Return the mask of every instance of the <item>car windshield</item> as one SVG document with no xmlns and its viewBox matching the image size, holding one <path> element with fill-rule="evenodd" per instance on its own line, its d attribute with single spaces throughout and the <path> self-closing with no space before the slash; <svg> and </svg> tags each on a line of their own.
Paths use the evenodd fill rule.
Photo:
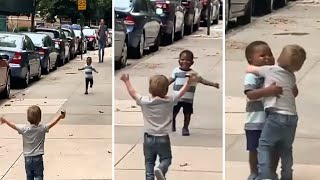
<svg viewBox="0 0 320 180">
<path fill-rule="evenodd" d="M 22 43 L 22 37 L 12 35 L 8 35 L 0 34 L 0 49 L 1 49 L 13 50 L 14 51 L 18 49 L 21 49 Z"/>
<path fill-rule="evenodd" d="M 132 1 L 134 0 L 115 0 L 115 8 L 116 10 L 125 11 L 129 11 L 132 7 Z"/>
<path fill-rule="evenodd" d="M 80 37 L 81 35 L 81 31 L 79 30 L 74 30 L 75 35 L 76 37 Z"/>
<path fill-rule="evenodd" d="M 94 36 L 96 34 L 96 30 L 94 29 L 83 29 L 83 34 L 86 36 Z"/>
<path fill-rule="evenodd" d="M 27 34 L 28 38 L 29 36 L 30 38 L 36 47 L 42 47 L 43 45 L 43 35 L 33 34 Z"/>
<path fill-rule="evenodd" d="M 43 33 L 48 35 L 49 36 L 53 39 L 59 38 L 59 33 L 55 31 L 40 30 L 35 30 L 35 32 L 39 33 Z"/>
</svg>

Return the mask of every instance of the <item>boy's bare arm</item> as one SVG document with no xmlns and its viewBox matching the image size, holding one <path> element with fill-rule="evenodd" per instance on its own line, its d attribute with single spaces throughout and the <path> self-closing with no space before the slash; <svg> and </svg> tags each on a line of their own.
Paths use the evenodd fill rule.
<svg viewBox="0 0 320 180">
<path fill-rule="evenodd" d="M 249 65 L 246 70 L 246 73 L 251 73 L 257 75 L 259 75 L 259 71 L 261 68 L 261 67 L 250 65 Z"/>
<path fill-rule="evenodd" d="M 4 123 L 6 124 L 13 129 L 17 131 L 18 131 L 18 129 L 15 123 L 13 123 L 2 117 L 0 118 L 1 124 Z"/>
<path fill-rule="evenodd" d="M 48 124 L 47 125 L 48 129 L 50 129 L 57 124 L 60 120 L 65 118 L 65 112 L 63 113 L 53 120 Z"/>
<path fill-rule="evenodd" d="M 245 93 L 248 98 L 248 99 L 252 100 L 256 100 L 261 98 L 273 96 L 280 96 L 278 95 L 282 94 L 282 88 L 278 86 L 274 83 L 269 86 L 264 88 L 251 90 L 250 91 L 246 91 Z"/>
<path fill-rule="evenodd" d="M 205 85 L 214 87 L 218 89 L 219 89 L 219 83 L 215 83 L 205 79 L 201 77 L 200 76 L 200 81 L 199 82 Z"/>
<path fill-rule="evenodd" d="M 295 85 L 295 87 L 293 89 L 293 93 L 295 97 L 297 97 L 299 93 L 299 91 L 297 85 Z"/>
<path fill-rule="evenodd" d="M 129 79 L 129 74 L 122 74 L 120 79 L 125 83 L 127 90 L 130 96 L 135 100 L 139 99 L 138 98 L 138 95 L 132 85 Z"/>
<path fill-rule="evenodd" d="M 84 70 L 85 68 L 83 66 L 82 68 L 78 68 L 78 70 Z"/>
<path fill-rule="evenodd" d="M 177 95 L 178 98 L 180 98 L 187 92 L 190 87 L 191 84 L 200 80 L 198 76 L 191 74 L 188 78 L 188 80 L 179 91 Z"/>
<path fill-rule="evenodd" d="M 175 80 L 171 77 L 168 78 L 169 84 L 170 86 Z"/>
<path fill-rule="evenodd" d="M 92 68 L 93 71 L 97 73 L 99 72 L 94 68 Z"/>
</svg>

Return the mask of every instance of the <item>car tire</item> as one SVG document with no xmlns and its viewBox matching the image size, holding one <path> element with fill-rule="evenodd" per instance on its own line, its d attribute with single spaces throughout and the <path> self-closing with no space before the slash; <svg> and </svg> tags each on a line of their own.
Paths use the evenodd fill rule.
<svg viewBox="0 0 320 180">
<path fill-rule="evenodd" d="M 251 22 L 252 12 L 252 0 L 250 0 L 248 3 L 248 8 L 246 10 L 245 15 L 237 18 L 237 22 L 241 25 L 245 25 L 250 23 Z"/>
<path fill-rule="evenodd" d="M 161 42 L 160 38 L 161 36 L 159 33 L 156 39 L 155 38 L 154 46 L 152 46 L 148 49 L 152 52 L 155 52 L 159 50 L 159 47 Z"/>
<path fill-rule="evenodd" d="M 165 40 L 164 44 L 167 45 L 169 45 L 173 43 L 175 38 L 175 22 L 174 20 L 173 25 L 171 31 L 171 33 L 169 34 L 165 34 L 164 40 Z"/>
<path fill-rule="evenodd" d="M 26 75 L 24 78 L 23 80 L 22 78 L 22 84 L 24 88 L 28 87 L 30 83 L 30 68 L 28 67 Z"/>
<path fill-rule="evenodd" d="M 122 51 L 122 55 L 120 60 L 115 62 L 115 68 L 118 69 L 124 68 L 127 64 L 127 45 L 125 41 L 124 46 Z"/>
<path fill-rule="evenodd" d="M 137 47 L 132 47 L 131 52 L 130 50 L 130 55 L 134 58 L 139 59 L 143 57 L 144 53 L 144 46 L 145 42 L 144 33 L 142 33 Z"/>
<path fill-rule="evenodd" d="M 266 0 L 264 1 L 265 5 L 264 3 L 265 7 L 265 9 L 264 13 L 267 14 L 272 13 L 272 12 L 274 8 L 274 0 Z M 258 6 L 256 7 L 262 7 L 260 6 L 256 5 Z"/>
<path fill-rule="evenodd" d="M 281 8 L 285 7 L 288 3 L 288 0 L 279 0 L 279 6 L 277 7 Z"/>
<path fill-rule="evenodd" d="M 194 26 L 194 32 L 198 31 L 200 26 L 200 20 L 199 18 L 197 22 Z"/>
<path fill-rule="evenodd" d="M 0 98 L 7 99 L 10 97 L 11 83 L 11 76 L 9 72 L 7 79 L 6 87 L 0 94 Z"/>
<path fill-rule="evenodd" d="M 36 75 L 34 78 L 37 82 L 38 81 L 41 79 L 42 73 L 42 68 L 40 64 L 39 66 L 37 77 Z"/>
<path fill-rule="evenodd" d="M 192 24 L 190 25 L 186 25 L 185 27 L 185 31 L 187 35 L 191 35 L 193 33 L 194 29 L 193 23 L 194 19 L 194 15 L 193 17 Z"/>
<path fill-rule="evenodd" d="M 184 22 L 181 27 L 181 29 L 176 36 L 176 38 L 177 40 L 182 39 L 183 39 L 184 35 L 184 33 L 185 27 Z"/>
<path fill-rule="evenodd" d="M 216 17 L 217 18 L 213 20 L 212 23 L 212 24 L 217 25 L 219 23 L 220 17 L 220 13 L 218 12 Z"/>
<path fill-rule="evenodd" d="M 44 74 L 49 74 L 50 72 L 50 62 L 51 64 L 50 58 L 48 58 L 47 65 L 45 69 L 43 70 Z"/>
</svg>

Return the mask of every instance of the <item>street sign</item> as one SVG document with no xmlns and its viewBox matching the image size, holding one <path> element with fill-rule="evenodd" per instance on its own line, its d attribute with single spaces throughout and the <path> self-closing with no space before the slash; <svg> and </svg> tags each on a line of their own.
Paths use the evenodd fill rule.
<svg viewBox="0 0 320 180">
<path fill-rule="evenodd" d="M 78 9 L 79 11 L 83 11 L 86 10 L 86 0 L 78 0 Z"/>
</svg>

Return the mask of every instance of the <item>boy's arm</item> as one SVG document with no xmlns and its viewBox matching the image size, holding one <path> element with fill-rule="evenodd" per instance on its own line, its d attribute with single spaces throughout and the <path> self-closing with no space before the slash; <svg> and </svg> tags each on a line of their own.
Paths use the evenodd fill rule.
<svg viewBox="0 0 320 180">
<path fill-rule="evenodd" d="M 219 84 L 217 83 L 212 82 L 205 79 L 201 77 L 200 78 L 199 76 L 200 80 L 199 82 L 205 85 L 215 87 L 218 89 L 219 89 Z"/>
<path fill-rule="evenodd" d="M 131 80 L 128 80 L 124 81 L 125 84 L 128 92 L 131 97 L 135 100 L 139 99 L 138 98 L 138 95 L 132 85 L 130 81 Z"/>
<path fill-rule="evenodd" d="M 85 68 L 83 66 L 82 68 L 78 68 L 78 70 L 84 70 Z"/>
<path fill-rule="evenodd" d="M 299 91 L 297 85 L 295 85 L 295 87 L 293 89 L 293 93 L 295 97 L 297 97 L 299 93 Z"/>
<path fill-rule="evenodd" d="M 98 73 L 98 71 L 93 67 L 92 70 L 97 73 Z"/>
<path fill-rule="evenodd" d="M 50 129 L 57 124 L 60 120 L 65 118 L 65 113 L 64 113 L 60 115 L 49 123 L 48 125 L 47 123 L 48 131 Z"/>
<path fill-rule="evenodd" d="M 17 131 L 19 131 L 18 126 L 17 128 L 16 124 L 11 122 L 6 119 L 5 119 L 2 117 L 0 118 L 1 124 L 4 123 L 6 124 L 13 129 Z"/>
<path fill-rule="evenodd" d="M 170 85 L 176 80 L 174 78 L 170 77 L 168 78 L 169 84 Z"/>
<path fill-rule="evenodd" d="M 275 96 L 280 96 L 278 95 L 282 94 L 282 88 L 278 86 L 276 86 L 276 83 L 274 83 L 269 86 L 264 88 L 248 90 L 245 91 L 246 96 L 251 100 L 255 100 L 266 97 Z"/>
<path fill-rule="evenodd" d="M 179 91 L 177 95 L 177 98 L 181 98 L 188 90 L 189 89 L 191 84 L 195 82 L 198 82 L 200 80 L 199 77 L 193 74 L 191 74 L 188 78 L 188 80 L 187 81 Z"/>
</svg>

